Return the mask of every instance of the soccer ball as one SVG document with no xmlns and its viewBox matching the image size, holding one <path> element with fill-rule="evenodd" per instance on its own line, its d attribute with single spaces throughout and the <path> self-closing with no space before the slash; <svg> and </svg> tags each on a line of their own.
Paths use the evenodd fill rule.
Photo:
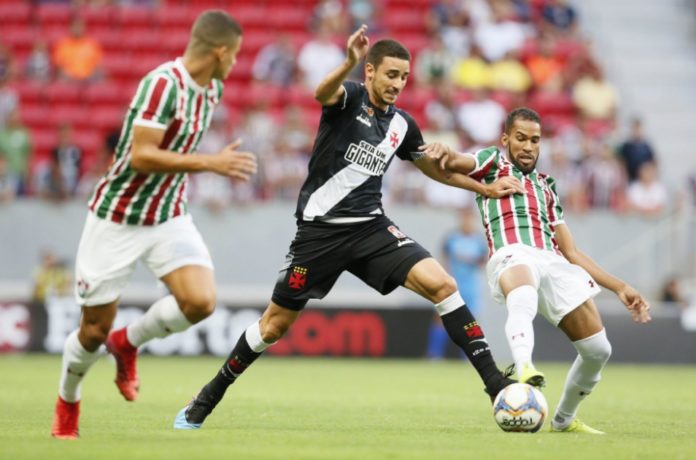
<svg viewBox="0 0 696 460">
<path fill-rule="evenodd" d="M 494 403 L 494 416 L 497 424 L 503 431 L 510 432 L 526 432 L 533 433 L 540 430 L 548 413 L 548 406 L 544 396 L 540 391 L 530 385 L 523 383 L 515 383 L 504 388 L 496 397 Z"/>
</svg>

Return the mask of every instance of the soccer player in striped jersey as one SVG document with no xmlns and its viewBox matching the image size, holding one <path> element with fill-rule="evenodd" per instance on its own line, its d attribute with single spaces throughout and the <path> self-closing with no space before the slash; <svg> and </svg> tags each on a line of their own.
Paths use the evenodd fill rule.
<svg viewBox="0 0 696 460">
<path fill-rule="evenodd" d="M 296 213 L 298 228 L 278 277 L 270 302 L 260 321 L 252 324 L 240 338 L 218 373 L 176 417 L 174 427 L 178 429 L 198 429 L 220 401 L 229 386 L 270 346 L 286 333 L 298 317 L 309 299 L 320 299 L 326 295 L 343 272 L 348 271 L 384 295 L 402 285 L 433 303 L 451 339 L 464 351 L 484 383 L 486 392 L 493 398 L 500 390 L 514 381 L 498 370 L 483 332 L 458 292 L 456 282 L 425 249 L 399 229 L 384 213 L 381 201 L 382 177 L 393 159 L 411 161 L 425 174 L 434 179 L 455 185 L 466 183 L 483 194 L 497 196 L 511 193 L 519 188 L 517 181 L 502 180 L 491 184 L 481 184 L 467 177 L 451 178 L 440 170 L 437 163 L 419 152 L 418 147 L 424 144 L 420 130 L 410 115 L 393 105 L 406 84 L 410 67 L 410 53 L 396 40 L 380 40 L 370 48 L 364 25 L 348 39 L 346 60 L 323 79 L 315 91 L 315 97 L 322 106 L 322 116 L 306 180 L 299 195 Z M 364 56 L 366 59 L 364 84 L 344 80 Z"/>
<path fill-rule="evenodd" d="M 183 56 L 158 67 L 143 78 L 131 103 L 124 122 L 112 165 L 98 184 L 89 202 L 89 210 L 76 257 L 76 297 L 83 310 L 79 329 L 70 334 L 65 343 L 62 370 L 52 432 L 55 438 L 74 439 L 78 437 L 81 380 L 99 355 L 99 347 L 106 342 L 107 350 L 114 355 L 117 365 L 116 385 L 126 400 L 133 401 L 137 397 L 139 385 L 136 369 L 137 348 L 147 341 L 187 329 L 212 313 L 216 300 L 212 261 L 205 244 L 187 212 L 186 192 L 188 172 L 208 171 L 245 181 L 256 171 L 256 160 L 253 154 L 236 150 L 240 143 L 235 142 L 216 154 L 195 156 L 198 143 L 210 124 L 214 108 L 221 101 L 223 84 L 235 63 L 242 40 L 242 31 L 237 21 L 222 11 L 211 10 L 202 13 L 193 24 L 190 40 Z M 110 332 L 121 292 L 131 275 L 139 259 L 169 288 L 170 294 L 155 302 L 139 320 L 125 328 Z"/>
<path fill-rule="evenodd" d="M 598 284 L 614 292 L 624 304 L 636 322 L 643 323 L 650 321 L 649 305 L 636 289 L 607 272 L 576 247 L 564 218 L 554 179 L 536 170 L 541 138 L 541 122 L 537 113 L 527 108 L 518 108 L 508 114 L 501 141 L 507 152 L 507 156 L 494 146 L 471 154 L 461 154 L 440 143 L 429 144 L 422 149 L 428 156 L 439 161 L 442 168 L 454 175 L 463 174 L 483 183 L 490 183 L 502 177 L 513 177 L 520 181 L 525 192 L 499 198 L 477 195 L 477 202 L 484 226 L 490 254 L 487 270 L 489 285 L 495 301 L 507 304 L 508 315 L 504 330 L 511 349 L 520 381 L 541 387 L 545 384 L 544 375 L 535 368 L 532 362 L 534 335 L 532 322 L 538 311 L 550 322 L 562 330 L 572 342 L 578 354 L 568 374 L 562 396 L 552 420 L 551 431 L 603 434 L 577 419 L 576 414 L 581 401 L 593 390 L 611 353 L 611 347 L 596 306 L 592 299 L 599 291 Z"/>
</svg>

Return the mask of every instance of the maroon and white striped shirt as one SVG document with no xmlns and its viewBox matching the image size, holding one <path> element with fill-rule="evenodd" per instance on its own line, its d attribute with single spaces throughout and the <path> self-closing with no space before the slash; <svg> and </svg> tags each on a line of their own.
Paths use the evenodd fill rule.
<svg viewBox="0 0 696 460">
<path fill-rule="evenodd" d="M 497 179 L 507 176 L 517 177 L 527 192 L 526 194 L 516 194 L 497 199 L 477 195 L 477 202 L 482 218 L 491 256 L 499 248 L 512 244 L 519 243 L 545 250 L 549 250 L 560 253 L 555 237 L 555 226 L 563 222 L 563 211 L 556 191 L 554 179 L 535 170 L 528 174 L 524 174 L 509 161 L 505 157 L 496 147 L 491 147 L 479 151 L 475 154 L 476 168 L 470 173 L 470 177 L 487 184 L 494 183 Z"/>
<path fill-rule="evenodd" d="M 158 67 L 142 79 L 126 115 L 112 165 L 98 183 L 89 203 L 89 209 L 101 218 L 130 225 L 155 225 L 187 212 L 187 193 L 188 175 L 184 173 L 138 173 L 131 168 L 131 152 L 134 126 L 142 126 L 164 130 L 165 134 L 160 147 L 183 155 L 194 153 L 201 138 L 209 126 L 215 106 L 221 101 L 223 88 L 222 81 L 214 79 L 206 88 L 198 85 L 187 72 L 180 57 Z"/>
</svg>

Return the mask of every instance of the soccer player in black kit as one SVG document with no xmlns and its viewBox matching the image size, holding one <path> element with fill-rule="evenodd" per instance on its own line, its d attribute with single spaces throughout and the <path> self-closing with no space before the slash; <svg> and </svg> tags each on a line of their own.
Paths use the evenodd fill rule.
<svg viewBox="0 0 696 460">
<path fill-rule="evenodd" d="M 323 107 L 319 129 L 309 166 L 308 176 L 300 192 L 296 213 L 298 228 L 267 308 L 258 322 L 251 325 L 241 337 L 218 373 L 176 417 L 174 427 L 180 429 L 198 429 L 222 398 L 228 386 L 270 346 L 284 335 L 297 318 L 309 299 L 325 297 L 343 271 L 350 272 L 381 293 L 385 295 L 401 285 L 433 302 L 451 339 L 462 348 L 484 382 L 486 391 L 492 398 L 504 387 L 513 382 L 497 368 L 482 331 L 458 292 L 456 282 L 423 247 L 403 233 L 383 212 L 381 200 L 382 176 L 394 157 L 412 162 L 430 178 L 452 185 L 463 185 L 485 195 L 499 197 L 520 191 L 521 186 L 513 179 L 486 186 L 463 175 L 442 172 L 435 161 L 425 156 L 420 148 L 424 143 L 419 128 L 409 115 L 393 105 L 408 79 L 410 54 L 400 43 L 393 40 L 381 40 L 370 48 L 364 25 L 348 39 L 346 60 L 320 83 L 314 95 Z M 344 80 L 365 55 L 365 83 L 360 84 Z"/>
</svg>

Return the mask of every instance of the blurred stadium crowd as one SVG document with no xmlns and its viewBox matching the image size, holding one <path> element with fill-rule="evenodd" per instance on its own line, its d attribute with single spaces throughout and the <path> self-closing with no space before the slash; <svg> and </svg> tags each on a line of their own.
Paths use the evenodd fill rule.
<svg viewBox="0 0 696 460">
<path fill-rule="evenodd" d="M 359 24 L 367 23 L 372 41 L 388 35 L 403 42 L 413 54 L 412 77 L 398 104 L 418 120 L 427 141 L 443 141 L 467 151 L 497 143 L 507 109 L 526 104 L 542 114 L 546 140 L 542 150 L 540 169 L 558 178 L 565 208 L 579 213 L 595 207 L 657 216 L 673 203 L 675 194 L 659 181 L 658 158 L 643 133 L 640 119 L 635 117 L 627 127 L 617 121 L 618 91 L 605 77 L 591 45 L 580 33 L 579 15 L 567 0 L 238 0 L 234 2 L 154 0 L 44 1 L 4 0 L 0 6 L 3 33 L 0 37 L 0 200 L 7 202 L 20 195 L 54 200 L 85 199 L 108 164 L 126 107 L 140 78 L 152 68 L 183 53 L 191 23 L 201 9 L 223 7 L 240 21 L 245 31 L 242 52 L 226 86 L 224 101 L 199 149 L 203 152 L 215 152 L 237 137 L 244 139 L 243 148 L 259 154 L 260 172 L 254 182 L 241 184 L 209 174 L 192 177 L 190 200 L 220 211 L 230 205 L 265 200 L 294 200 L 303 181 L 320 110 L 311 93 L 318 81 L 343 59 L 346 36 Z M 404 161 L 385 177 L 386 202 L 462 207 L 471 203 L 471 196 L 432 183 Z M 362 80 L 362 69 L 352 78 Z"/>
</svg>

